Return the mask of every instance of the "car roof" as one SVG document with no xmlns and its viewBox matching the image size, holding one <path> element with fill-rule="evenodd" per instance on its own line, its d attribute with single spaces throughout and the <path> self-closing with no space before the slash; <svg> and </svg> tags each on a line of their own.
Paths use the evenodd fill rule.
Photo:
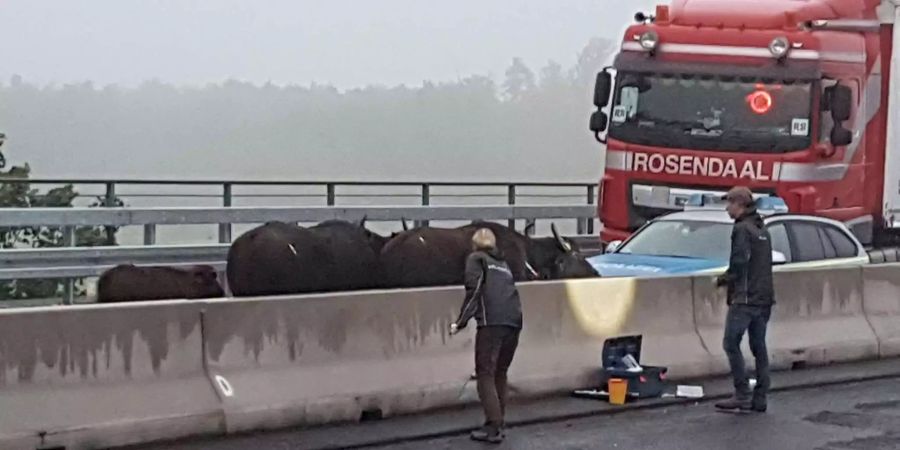
<svg viewBox="0 0 900 450">
<path fill-rule="evenodd" d="M 698 221 L 722 223 L 731 223 L 734 221 L 728 216 L 727 212 L 719 210 L 694 210 L 692 211 L 675 212 L 657 218 L 656 221 Z"/>
<path fill-rule="evenodd" d="M 733 223 L 733 219 L 729 217 L 726 211 L 718 210 L 690 210 L 686 211 L 676 212 L 659 217 L 654 221 L 699 221 L 717 223 Z M 788 213 L 781 213 L 762 216 L 766 223 L 778 221 L 788 221 L 792 220 L 801 221 L 812 221 L 834 225 L 844 229 L 845 225 L 838 221 L 818 216 Z"/>
</svg>

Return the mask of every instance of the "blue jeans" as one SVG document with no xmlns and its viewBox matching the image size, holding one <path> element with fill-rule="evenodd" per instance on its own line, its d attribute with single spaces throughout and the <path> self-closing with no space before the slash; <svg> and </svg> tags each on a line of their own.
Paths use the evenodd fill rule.
<svg viewBox="0 0 900 450">
<path fill-rule="evenodd" d="M 723 347 L 728 357 L 733 378 L 737 397 L 741 399 L 749 399 L 751 394 L 743 356 L 740 346 L 745 331 L 749 336 L 749 345 L 755 360 L 757 382 L 755 390 L 752 394 L 754 403 L 764 405 L 766 397 L 770 387 L 769 364 L 766 342 L 766 332 L 771 313 L 771 306 L 763 306 L 736 304 L 730 306 L 727 314 Z"/>
</svg>

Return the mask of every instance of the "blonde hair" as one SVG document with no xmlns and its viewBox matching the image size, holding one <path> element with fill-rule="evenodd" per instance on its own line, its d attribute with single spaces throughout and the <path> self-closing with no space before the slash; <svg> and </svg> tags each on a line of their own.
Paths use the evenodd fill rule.
<svg viewBox="0 0 900 450">
<path fill-rule="evenodd" d="M 472 241 L 473 247 L 477 250 L 492 250 L 496 248 L 496 238 L 493 232 L 489 229 L 485 228 L 480 228 L 473 234 Z"/>
</svg>

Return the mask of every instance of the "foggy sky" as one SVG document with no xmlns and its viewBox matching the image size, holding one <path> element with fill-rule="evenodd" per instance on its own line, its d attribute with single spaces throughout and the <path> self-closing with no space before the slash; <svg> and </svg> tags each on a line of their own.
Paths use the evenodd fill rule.
<svg viewBox="0 0 900 450">
<path fill-rule="evenodd" d="M 647 10 L 656 2 L 643 0 L 257 0 L 6 0 L 0 3 L 0 81 L 5 82 L 16 73 L 29 82 L 39 84 L 92 81 L 98 84 L 135 85 L 150 78 L 178 84 L 201 84 L 233 78 L 259 83 L 296 84 L 323 83 L 345 88 L 373 85 L 421 84 L 423 80 L 453 80 L 477 73 L 500 78 L 513 57 L 520 56 L 531 66 L 541 66 L 551 59 L 570 67 L 577 53 L 592 36 L 617 38 L 636 10 Z"/>
</svg>

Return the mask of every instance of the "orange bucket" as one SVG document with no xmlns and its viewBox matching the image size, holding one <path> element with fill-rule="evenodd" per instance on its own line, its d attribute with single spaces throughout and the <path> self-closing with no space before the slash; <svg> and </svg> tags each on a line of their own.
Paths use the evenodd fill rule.
<svg viewBox="0 0 900 450">
<path fill-rule="evenodd" d="M 609 403 L 616 405 L 624 405 L 626 401 L 628 384 L 626 380 L 617 378 L 612 378 L 608 380 Z"/>
</svg>

